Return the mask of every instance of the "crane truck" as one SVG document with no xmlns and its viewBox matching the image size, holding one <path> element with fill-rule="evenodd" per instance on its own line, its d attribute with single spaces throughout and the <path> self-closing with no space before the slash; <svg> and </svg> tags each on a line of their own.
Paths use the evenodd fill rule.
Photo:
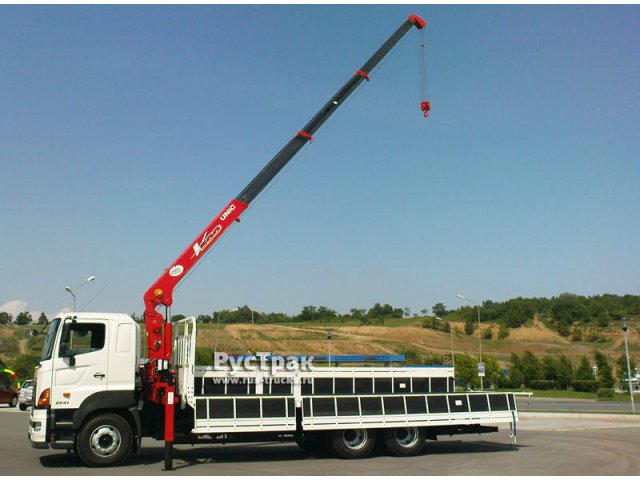
<svg viewBox="0 0 640 480">
<path fill-rule="evenodd" d="M 170 315 L 174 288 L 232 224 L 238 221 L 248 206 L 362 82 L 370 80 L 370 73 L 409 30 L 427 26 L 421 17 L 411 14 L 309 121 L 232 201 L 216 216 L 144 294 L 147 358 L 142 358 L 141 326 L 126 314 L 73 312 L 51 320 L 35 375 L 34 404 L 30 411 L 28 437 L 33 447 L 74 450 L 88 467 L 117 466 L 132 453 L 140 450 L 143 437 L 164 441 L 164 468 L 172 470 L 174 444 L 292 439 L 304 448 L 326 447 L 342 458 L 363 458 L 378 444 L 395 456 L 414 455 L 422 449 L 425 440 L 447 435 L 498 431 L 498 424 L 509 424 L 515 433 L 517 411 L 513 393 L 455 392 L 454 369 L 448 366 L 413 367 L 401 366 L 313 367 L 300 362 L 284 365 L 272 359 L 248 357 L 240 370 L 235 364 L 195 365 L 196 323 L 193 317 L 172 322 Z M 430 102 L 423 98 L 420 105 L 425 117 L 429 112 Z"/>
</svg>

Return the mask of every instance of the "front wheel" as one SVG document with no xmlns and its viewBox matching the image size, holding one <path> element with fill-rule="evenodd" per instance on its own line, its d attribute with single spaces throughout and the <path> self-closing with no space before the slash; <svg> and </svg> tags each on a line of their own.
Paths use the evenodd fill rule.
<svg viewBox="0 0 640 480">
<path fill-rule="evenodd" d="M 347 429 L 329 432 L 328 444 L 330 448 L 338 457 L 346 459 L 352 459 L 363 458 L 369 455 L 375 446 L 376 438 L 376 434 L 375 430 L 363 429 Z"/>
<path fill-rule="evenodd" d="M 76 446 L 77 453 L 86 465 L 90 467 L 105 467 L 116 466 L 126 459 L 132 448 L 133 436 L 129 425 L 121 416 L 113 414 L 103 414 L 92 418 L 82 427 L 78 436 Z"/>
<path fill-rule="evenodd" d="M 383 433 L 382 442 L 386 451 L 395 456 L 410 456 L 417 455 L 423 448 L 425 441 L 424 431 L 416 427 L 399 427 L 401 428 L 385 429 Z"/>
<path fill-rule="evenodd" d="M 25 411 L 27 408 L 27 406 L 28 405 L 20 403 L 22 404 L 19 404 L 19 408 L 21 411 Z"/>
<path fill-rule="evenodd" d="M 17 405 L 18 401 L 18 400 L 17 396 L 13 396 L 10 401 L 9 404 L 10 407 L 13 408 Z"/>
</svg>

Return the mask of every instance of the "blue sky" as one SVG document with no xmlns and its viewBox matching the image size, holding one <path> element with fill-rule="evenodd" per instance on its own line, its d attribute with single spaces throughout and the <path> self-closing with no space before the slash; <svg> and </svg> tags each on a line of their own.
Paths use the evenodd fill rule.
<svg viewBox="0 0 640 480">
<path fill-rule="evenodd" d="M 175 293 L 174 313 L 197 314 L 246 304 L 260 311 L 298 312 L 304 305 L 326 305 L 342 311 L 383 301 L 417 311 L 439 302 L 457 308 L 459 292 L 477 300 L 562 294 L 639 293 L 640 121 L 640 8 L 636 6 L 331 6 L 114 6 L 74 7 L 0 6 L 0 218 L 2 222 L 0 304 L 53 314 L 73 304 L 64 286 L 75 286 L 90 274 L 98 279 L 80 289 L 78 306 L 95 311 L 142 312 L 142 294 L 225 204 L 233 198 L 411 12 L 425 17 L 432 114 L 421 119 L 415 32 L 410 32 L 352 99 L 337 113 Z"/>
</svg>

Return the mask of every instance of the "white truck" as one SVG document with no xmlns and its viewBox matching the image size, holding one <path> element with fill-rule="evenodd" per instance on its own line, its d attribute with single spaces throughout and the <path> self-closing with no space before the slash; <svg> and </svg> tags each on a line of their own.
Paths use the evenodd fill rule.
<svg viewBox="0 0 640 480">
<path fill-rule="evenodd" d="M 454 371 L 448 366 L 402 367 L 317 367 L 302 369 L 300 365 L 263 368 L 256 362 L 244 369 L 195 365 L 196 323 L 193 317 L 174 322 L 173 364 L 176 371 L 174 443 L 229 442 L 294 439 L 304 449 L 327 448 L 342 458 L 359 458 L 369 455 L 377 441 L 392 455 L 405 456 L 417 454 L 423 447 L 425 439 L 436 439 L 439 435 L 496 432 L 499 424 L 510 425 L 514 432 L 518 420 L 514 394 L 489 392 L 455 392 Z M 41 360 L 36 372 L 36 394 L 30 416 L 29 438 L 33 447 L 75 450 L 88 466 L 110 466 L 119 464 L 132 452 L 138 451 L 143 437 L 164 439 L 163 408 L 145 399 L 139 367 L 146 363 L 140 357 L 141 339 L 140 326 L 126 314 L 74 313 L 50 322 Z"/>
<path fill-rule="evenodd" d="M 192 318 L 173 323 L 169 321 L 174 288 L 268 184 L 361 83 L 370 80 L 370 72 L 414 25 L 419 31 L 427 24 L 418 15 L 410 15 L 369 59 L 259 173 L 236 198 L 229 203 L 144 294 L 147 358 L 141 358 L 141 331 L 129 315 L 108 313 L 72 313 L 50 321 L 41 359 L 35 371 L 34 404 L 30 411 L 29 438 L 34 447 L 74 450 L 88 466 L 115 466 L 139 449 L 143 436 L 165 440 L 165 469 L 172 469 L 173 443 L 227 442 L 291 437 L 304 448 L 326 447 L 345 459 L 368 456 L 377 441 L 394 455 L 411 455 L 421 450 L 424 440 L 443 434 L 497 431 L 495 424 L 510 424 L 515 431 L 517 412 L 512 393 L 456 393 L 452 367 L 371 367 L 301 368 L 300 364 L 253 369 L 250 361 L 242 371 L 230 366 L 195 366 L 194 361 L 196 324 Z M 426 118 L 431 106 L 428 100 L 419 105 Z M 164 316 L 156 310 L 162 305 L 166 308 Z"/>
</svg>

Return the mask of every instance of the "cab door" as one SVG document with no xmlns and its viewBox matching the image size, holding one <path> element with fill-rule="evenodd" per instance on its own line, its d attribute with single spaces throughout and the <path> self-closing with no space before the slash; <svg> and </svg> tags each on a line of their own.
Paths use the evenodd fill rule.
<svg viewBox="0 0 640 480">
<path fill-rule="evenodd" d="M 78 408 L 83 401 L 92 394 L 107 390 L 108 378 L 108 349 L 109 335 L 107 335 L 109 326 L 106 321 L 96 320 L 85 321 L 67 320 L 62 327 L 62 331 L 57 351 L 54 358 L 53 367 L 53 378 L 50 403 L 52 408 Z"/>
</svg>

